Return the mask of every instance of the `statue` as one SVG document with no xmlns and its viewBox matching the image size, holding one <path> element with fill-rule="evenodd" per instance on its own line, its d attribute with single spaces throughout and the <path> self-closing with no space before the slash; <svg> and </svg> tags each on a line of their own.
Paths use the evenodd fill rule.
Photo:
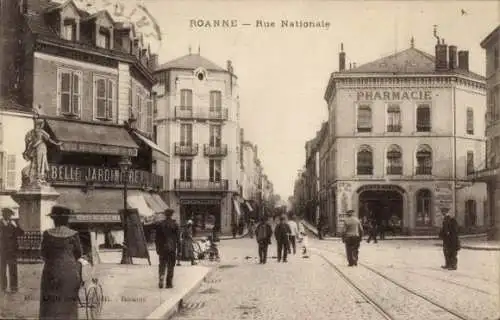
<svg viewBox="0 0 500 320">
<path fill-rule="evenodd" d="M 30 161 L 30 164 L 22 170 L 23 179 L 23 185 L 35 183 L 39 185 L 46 185 L 46 173 L 49 169 L 47 157 L 47 142 L 61 147 L 62 142 L 57 142 L 51 139 L 49 135 L 43 128 L 44 120 L 39 118 L 37 112 L 34 117 L 34 129 L 30 130 L 25 136 L 25 150 L 23 153 L 23 157 L 26 161 Z"/>
</svg>

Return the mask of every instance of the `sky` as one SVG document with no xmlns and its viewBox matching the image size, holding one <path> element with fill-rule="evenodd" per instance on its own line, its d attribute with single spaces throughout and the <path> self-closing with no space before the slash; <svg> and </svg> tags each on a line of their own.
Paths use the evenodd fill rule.
<svg viewBox="0 0 500 320">
<path fill-rule="evenodd" d="M 225 68 L 227 60 L 231 60 L 239 82 L 241 110 L 240 124 L 245 133 L 245 139 L 257 144 L 264 171 L 274 185 L 274 191 L 284 199 L 293 194 L 293 186 L 298 172 L 305 164 L 305 142 L 313 138 L 323 122 L 327 120 L 327 106 L 323 98 L 330 73 L 338 70 L 338 53 L 342 42 L 347 56 L 347 64 L 354 61 L 358 66 L 410 47 L 410 38 L 414 36 L 416 48 L 434 55 L 433 25 L 437 25 L 439 36 L 449 44 L 456 44 L 459 50 L 469 50 L 470 70 L 485 75 L 485 53 L 479 44 L 500 22 L 500 1 L 332 1 L 213 1 L 143 0 L 144 4 L 157 20 L 163 36 L 158 51 L 160 64 L 187 54 L 190 46 L 195 54 L 200 46 L 201 55 Z M 240 25 L 235 28 L 194 28 L 190 26 L 190 19 L 237 19 Z M 283 29 L 279 26 L 282 19 L 295 20 L 329 21 L 330 28 L 296 29 Z M 274 28 L 255 28 L 256 20 L 275 21 L 278 26 Z M 240 26 L 246 22 L 253 26 Z"/>
</svg>

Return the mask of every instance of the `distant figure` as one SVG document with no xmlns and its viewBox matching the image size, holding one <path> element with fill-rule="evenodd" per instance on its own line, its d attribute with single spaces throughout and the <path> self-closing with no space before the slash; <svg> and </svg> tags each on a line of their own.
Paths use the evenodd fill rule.
<svg viewBox="0 0 500 320">
<path fill-rule="evenodd" d="M 453 270 L 457 270 L 457 255 L 460 248 L 460 243 L 458 235 L 458 224 L 455 218 L 450 215 L 449 209 L 443 207 L 442 211 L 445 216 L 444 217 L 441 230 L 440 231 L 439 236 L 443 241 L 443 252 L 445 260 L 445 265 L 442 266 L 443 269 Z"/>
<path fill-rule="evenodd" d="M 367 240 L 367 243 L 371 243 L 369 242 L 373 239 L 375 244 L 376 242 L 377 244 L 377 235 L 379 228 L 377 221 L 375 218 L 370 218 L 368 221 L 368 225 L 369 227 L 367 231 L 368 231 L 369 236 Z"/>
<path fill-rule="evenodd" d="M 288 254 L 292 253 L 292 249 L 294 256 L 296 253 L 296 241 L 299 237 L 300 236 L 298 227 L 297 222 L 296 216 L 292 215 L 291 219 L 288 222 L 291 232 L 289 238 L 290 244 L 288 247 Z"/>
<path fill-rule="evenodd" d="M 344 229 L 342 235 L 342 240 L 345 244 L 347 258 L 349 266 L 357 266 L 359 249 L 360 244 L 363 234 L 363 229 L 359 219 L 353 216 L 354 210 L 347 210 L 347 217 L 344 222 Z"/>
<path fill-rule="evenodd" d="M 68 225 L 69 217 L 74 213 L 71 209 L 60 206 L 54 206 L 51 211 L 50 216 L 53 220 L 55 227 L 47 230 L 43 233 L 41 247 L 41 253 L 44 263 L 41 280 L 40 307 L 39 318 L 48 320 L 56 319 L 60 320 L 67 319 L 78 319 L 78 294 L 81 283 L 81 275 L 82 265 L 78 262 L 82 255 L 82 250 L 78 232 L 69 228 Z"/>
<path fill-rule="evenodd" d="M 307 234 L 303 225 L 301 222 L 297 222 L 299 232 L 299 236 L 298 241 L 301 245 L 302 250 L 302 254 L 304 258 L 307 257 L 308 239 Z"/>
<path fill-rule="evenodd" d="M 173 278 L 176 259 L 177 254 L 180 250 L 180 230 L 179 226 L 172 218 L 174 210 L 170 209 L 164 210 L 165 219 L 157 224 L 156 229 L 155 243 L 156 247 L 156 251 L 159 257 L 159 289 L 163 288 L 165 279 L 165 269 L 167 269 L 166 284 L 166 288 L 173 288 Z"/>
<path fill-rule="evenodd" d="M 271 239 L 273 232 L 272 228 L 268 221 L 267 217 L 263 216 L 262 215 L 260 223 L 256 226 L 256 239 L 258 244 L 259 262 L 261 264 L 265 264 L 267 260 L 268 247 L 271 243 Z"/>
<path fill-rule="evenodd" d="M 236 223 L 234 221 L 231 225 L 231 228 L 233 239 L 236 238 L 237 233 L 238 229 L 238 227 Z"/>
<path fill-rule="evenodd" d="M 275 228 L 274 232 L 277 243 L 277 259 L 279 263 L 283 258 L 283 262 L 287 262 L 287 257 L 289 242 L 289 236 L 291 233 L 290 227 L 286 221 L 286 218 L 283 214 L 280 218 L 280 221 Z"/>
<path fill-rule="evenodd" d="M 24 231 L 20 228 L 12 218 L 15 214 L 10 208 L 2 208 L 2 219 L 0 222 L 0 282 L 2 291 L 7 291 L 7 268 L 9 276 L 8 280 L 11 292 L 18 292 L 18 274 L 17 265 L 18 245 L 17 238 L 23 235 Z"/>
<path fill-rule="evenodd" d="M 192 220 L 188 220 L 186 225 L 183 230 L 181 236 L 181 247 L 180 254 L 177 265 L 180 265 L 180 261 L 190 261 L 192 265 L 196 265 L 194 252 L 193 245 L 194 239 L 193 241 L 192 227 L 193 223 Z"/>
</svg>

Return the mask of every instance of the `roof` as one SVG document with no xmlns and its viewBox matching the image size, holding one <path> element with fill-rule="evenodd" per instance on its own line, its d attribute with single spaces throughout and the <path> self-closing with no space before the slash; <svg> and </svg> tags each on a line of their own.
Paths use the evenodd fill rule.
<svg viewBox="0 0 500 320">
<path fill-rule="evenodd" d="M 189 54 L 173 60 L 172 60 L 157 67 L 156 71 L 159 71 L 171 69 L 195 69 L 201 67 L 207 70 L 216 71 L 220 71 L 225 72 L 227 71 L 213 62 L 205 58 L 198 54 Z"/>
<path fill-rule="evenodd" d="M 483 48 L 485 48 L 490 40 L 491 40 L 496 36 L 500 35 L 500 25 L 499 25 L 491 32 L 486 37 L 486 38 L 481 41 L 480 46 Z"/>
<path fill-rule="evenodd" d="M 435 57 L 431 55 L 413 47 L 362 65 L 358 67 L 343 71 L 338 73 L 340 74 L 370 73 L 383 74 L 447 74 L 461 74 L 479 80 L 486 80 L 483 76 L 473 72 L 459 69 L 440 71 L 435 71 Z"/>
</svg>

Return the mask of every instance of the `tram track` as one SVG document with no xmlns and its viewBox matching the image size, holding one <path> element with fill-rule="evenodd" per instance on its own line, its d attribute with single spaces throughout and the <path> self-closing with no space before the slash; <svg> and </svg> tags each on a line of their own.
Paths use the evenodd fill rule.
<svg viewBox="0 0 500 320">
<path fill-rule="evenodd" d="M 391 286 L 407 293 L 406 296 L 409 299 L 403 298 L 402 300 L 408 304 L 411 310 L 411 306 L 410 299 L 414 303 L 413 307 L 423 314 L 425 311 L 429 314 L 441 313 L 438 319 L 449 319 L 472 320 L 473 319 L 455 310 L 453 310 L 441 304 L 433 299 L 414 290 L 389 277 L 375 269 L 362 263 L 357 264 L 372 273 L 376 275 L 385 282 L 385 285 Z M 322 251 L 338 255 L 345 259 L 345 255 L 335 251 L 321 248 L 314 250 L 327 264 L 331 266 L 340 277 L 355 291 L 361 296 L 385 319 L 397 320 L 408 319 L 408 314 L 402 314 L 401 310 L 392 310 L 387 306 L 389 299 L 377 295 L 377 298 L 366 289 L 362 285 L 358 284 L 343 271 L 332 261 L 325 256 Z M 414 319 L 422 319 L 419 315 Z M 419 303 L 415 304 L 416 300 Z"/>
</svg>

